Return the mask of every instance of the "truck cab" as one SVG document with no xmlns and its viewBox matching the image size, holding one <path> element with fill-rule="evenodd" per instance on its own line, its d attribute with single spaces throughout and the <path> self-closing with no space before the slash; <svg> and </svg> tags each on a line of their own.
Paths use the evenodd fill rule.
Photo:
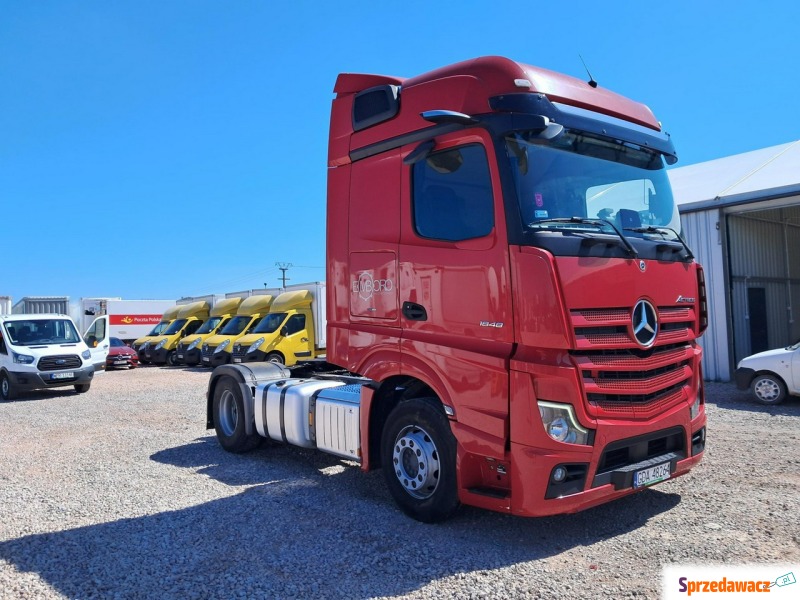
<svg viewBox="0 0 800 600">
<path fill-rule="evenodd" d="M 177 305 L 164 311 L 160 321 L 146 336 L 137 339 L 133 342 L 132 347 L 137 353 L 140 363 L 148 365 L 150 361 L 146 358 L 145 354 L 152 343 L 160 337 L 175 320 L 182 307 Z"/>
<path fill-rule="evenodd" d="M 529 517 L 578 512 L 688 473 L 704 456 L 706 425 L 699 339 L 708 324 L 704 273 L 680 234 L 680 221 L 665 168 L 678 160 L 672 141 L 648 107 L 589 82 L 493 55 L 450 65 L 410 78 L 344 73 L 336 81 L 329 134 L 327 216 L 327 372 L 318 362 L 287 368 L 272 364 L 224 365 L 211 374 L 207 396 L 207 426 L 215 428 L 222 447 L 238 453 L 256 447 L 260 436 L 356 459 L 365 472 L 381 466 L 390 493 L 404 512 L 425 523 L 444 520 L 462 504 Z"/>
<path fill-rule="evenodd" d="M 327 217 L 328 361 L 380 383 L 367 419 L 370 436 L 364 443 L 366 460 L 392 460 L 377 450 L 395 411 L 406 412 L 396 390 L 403 387 L 407 399 L 434 403 L 457 442 L 457 495 L 460 502 L 529 517 L 577 511 L 629 493 L 662 479 L 682 475 L 702 459 L 705 437 L 700 337 L 707 323 L 704 274 L 680 235 L 681 223 L 665 168 L 678 160 L 672 141 L 648 107 L 585 81 L 501 57 L 483 57 L 447 66 L 409 79 L 344 73 L 337 80 L 331 115 Z M 405 484 L 404 470 L 389 469 L 390 488 L 403 506 L 433 504 L 440 492 L 419 494 Z M 412 428 L 410 412 L 398 420 Z M 661 469 L 649 471 L 650 461 Z"/>
<path fill-rule="evenodd" d="M 202 346 L 201 366 L 214 367 L 230 363 L 233 345 L 238 339 L 247 334 L 262 317 L 268 313 L 274 299 L 274 295 L 257 295 L 249 297 L 242 301 L 234 317 L 216 334 L 206 339 Z"/>
<path fill-rule="evenodd" d="M 325 352 L 324 339 L 318 339 L 316 333 L 320 327 L 324 328 L 324 313 L 318 304 L 324 297 L 324 284 L 321 293 L 317 294 L 316 305 L 313 290 L 298 290 L 285 292 L 276 297 L 268 313 L 253 327 L 250 333 L 238 339 L 233 347 L 232 359 L 234 363 L 266 361 L 289 366 L 296 364 L 298 360 L 307 360 L 316 358 Z"/>
<path fill-rule="evenodd" d="M 209 303 L 205 301 L 198 301 L 186 305 L 182 305 L 176 319 L 171 323 L 163 333 L 149 344 L 145 351 L 145 358 L 155 364 L 168 364 L 172 366 L 177 365 L 177 347 L 180 339 L 195 332 L 209 317 Z"/>
<path fill-rule="evenodd" d="M 101 317 L 94 322 L 87 332 L 86 339 L 82 338 L 71 318 L 65 315 L 53 314 L 15 314 L 0 316 L 0 398 L 4 401 L 15 399 L 20 392 L 72 386 L 79 394 L 88 391 L 96 371 L 104 368 L 109 343 L 107 317 Z"/>
<path fill-rule="evenodd" d="M 209 318 L 192 334 L 187 334 L 180 340 L 176 349 L 175 359 L 177 364 L 196 365 L 201 363 L 202 353 L 202 345 L 205 340 L 221 331 L 235 314 L 242 300 L 239 296 L 232 298 L 227 298 L 216 303 L 211 310 Z"/>
</svg>

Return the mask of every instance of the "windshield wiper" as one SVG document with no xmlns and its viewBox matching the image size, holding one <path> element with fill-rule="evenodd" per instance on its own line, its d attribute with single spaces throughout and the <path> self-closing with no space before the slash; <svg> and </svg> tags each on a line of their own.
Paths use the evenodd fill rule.
<svg viewBox="0 0 800 600">
<path fill-rule="evenodd" d="M 638 233 L 648 233 L 661 235 L 663 237 L 665 232 L 671 233 L 674 237 L 674 239 L 669 241 L 677 241 L 683 248 L 676 250 L 680 253 L 681 249 L 685 251 L 687 260 L 693 260 L 694 256 L 690 249 L 679 234 L 673 228 L 663 227 L 645 226 L 647 227 L 625 228 L 626 231 L 632 231 Z M 665 248 L 672 248 L 672 246 L 665 246 Z"/>
<path fill-rule="evenodd" d="M 638 257 L 638 253 L 625 236 L 614 224 L 607 220 L 601 219 L 589 219 L 573 216 L 574 217 L 545 219 L 529 224 L 530 228 L 540 227 L 542 223 L 567 223 L 592 225 L 600 229 L 607 226 L 611 228 L 621 240 L 625 248 L 632 257 Z M 547 228 L 545 226 L 541 228 Z"/>
</svg>

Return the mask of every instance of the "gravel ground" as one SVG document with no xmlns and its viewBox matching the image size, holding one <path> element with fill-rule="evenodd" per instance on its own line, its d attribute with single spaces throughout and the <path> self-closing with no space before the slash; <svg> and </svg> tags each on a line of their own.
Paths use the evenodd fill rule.
<svg viewBox="0 0 800 600">
<path fill-rule="evenodd" d="M 320 453 L 279 446 L 265 447 L 245 456 L 224 453 L 204 426 L 207 371 L 148 367 L 100 375 L 86 395 L 54 391 L 32 394 L 0 407 L 0 598 L 442 598 L 526 598 L 659 597 L 662 564 L 800 563 L 800 399 L 791 399 L 777 408 L 760 407 L 730 384 L 708 385 L 709 440 L 704 462 L 689 475 L 604 506 L 570 516 L 526 520 L 465 507 L 445 525 L 424 525 L 409 519 L 397 509 L 384 486 L 380 471 L 364 475 L 355 466 Z"/>
</svg>

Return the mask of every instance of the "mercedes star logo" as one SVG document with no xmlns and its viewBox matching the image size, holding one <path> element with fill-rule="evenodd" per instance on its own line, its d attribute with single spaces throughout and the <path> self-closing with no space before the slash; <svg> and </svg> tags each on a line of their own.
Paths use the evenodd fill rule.
<svg viewBox="0 0 800 600">
<path fill-rule="evenodd" d="M 658 323 L 657 312 L 654 306 L 649 302 L 645 300 L 639 300 L 634 307 L 632 314 L 632 328 L 634 337 L 639 345 L 645 348 L 651 347 L 655 342 L 658 331 Z"/>
</svg>

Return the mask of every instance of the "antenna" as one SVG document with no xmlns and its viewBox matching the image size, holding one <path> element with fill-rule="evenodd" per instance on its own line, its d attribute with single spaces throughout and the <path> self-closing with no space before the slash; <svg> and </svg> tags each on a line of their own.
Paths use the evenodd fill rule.
<svg viewBox="0 0 800 600">
<path fill-rule="evenodd" d="M 593 88 L 597 88 L 598 84 L 594 79 L 591 74 L 584 60 L 580 54 L 579 53 L 579 57 L 581 60 L 585 69 L 586 69 L 589 79 L 588 84 Z"/>
<path fill-rule="evenodd" d="M 282 273 L 281 277 L 282 283 L 282 287 L 285 288 L 286 286 L 286 281 L 290 279 L 286 277 L 286 272 L 289 268 L 293 266 L 292 263 L 288 263 L 276 262 L 275 264 Z"/>
</svg>

